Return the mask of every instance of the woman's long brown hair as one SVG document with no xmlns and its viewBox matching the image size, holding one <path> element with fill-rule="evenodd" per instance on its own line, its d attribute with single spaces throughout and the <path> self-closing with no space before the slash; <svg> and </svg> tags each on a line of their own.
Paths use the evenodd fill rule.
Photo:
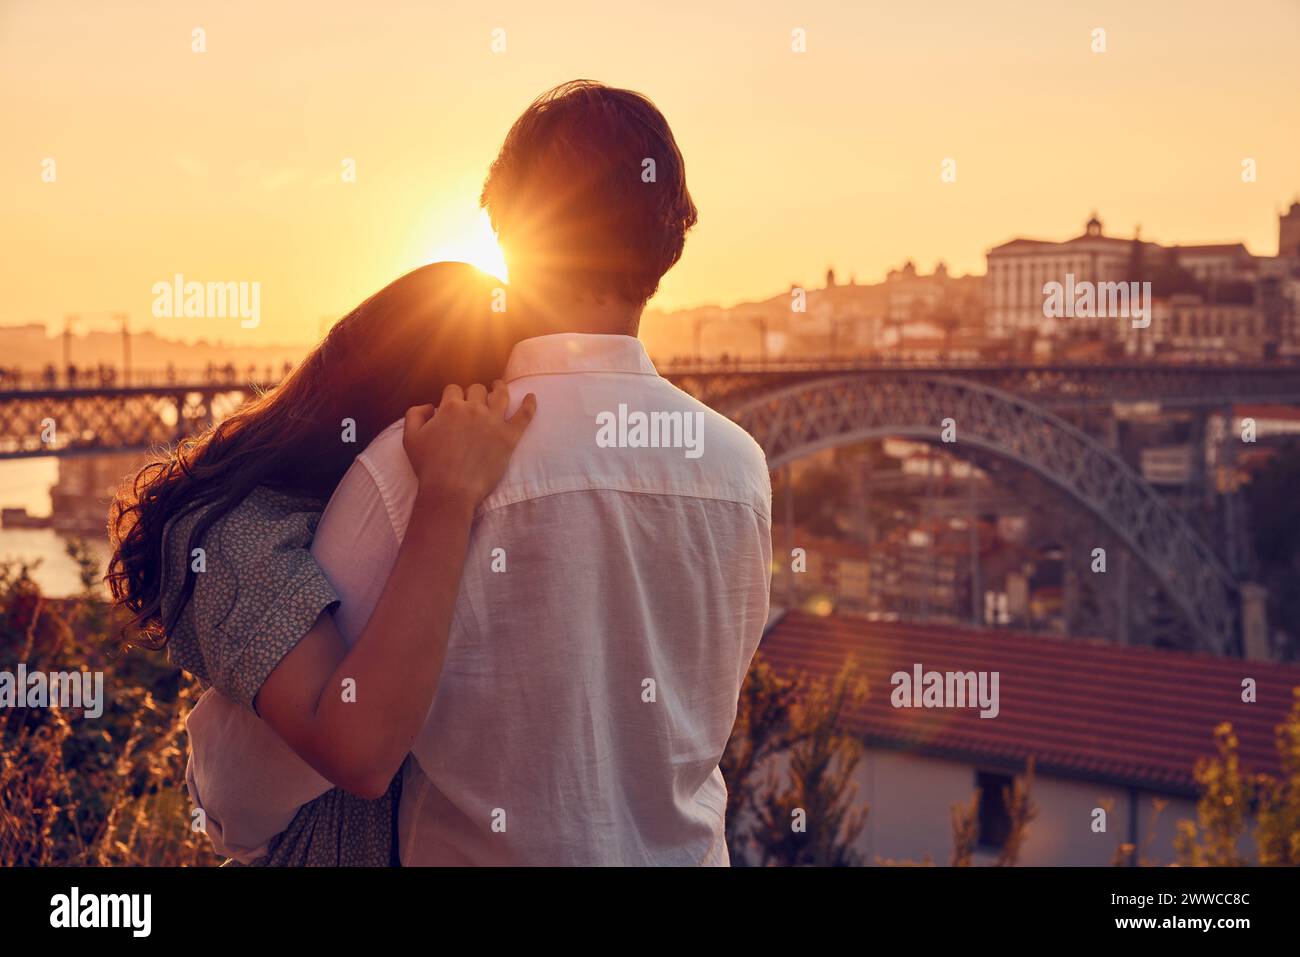
<svg viewBox="0 0 1300 957">
<path fill-rule="evenodd" d="M 379 433 L 414 405 L 437 402 L 446 384 L 489 383 L 502 374 L 509 351 L 517 339 L 506 314 L 491 310 L 495 280 L 462 263 L 437 263 L 409 273 L 373 295 L 335 325 L 323 341 L 274 389 L 246 403 L 224 420 L 196 437 L 186 438 L 123 484 L 109 510 L 109 530 L 113 550 L 106 579 L 115 601 L 130 611 L 139 634 L 131 642 L 161 649 L 193 593 L 196 574 L 187 566 L 180 600 L 163 621 L 164 531 L 171 521 L 197 508 L 209 507 L 192 531 L 186 556 L 199 544 L 210 527 L 260 485 L 325 501 L 358 454 Z M 355 441 L 345 441 L 345 419 L 355 423 Z"/>
</svg>

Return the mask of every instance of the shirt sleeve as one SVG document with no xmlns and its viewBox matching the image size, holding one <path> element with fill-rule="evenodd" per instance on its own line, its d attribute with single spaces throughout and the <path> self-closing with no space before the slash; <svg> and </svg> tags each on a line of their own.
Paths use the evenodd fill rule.
<svg viewBox="0 0 1300 957">
<path fill-rule="evenodd" d="M 341 635 L 349 646 L 355 644 L 378 603 L 396 560 L 400 542 L 390 501 L 384 494 L 363 455 L 356 460 L 337 487 L 320 521 L 312 547 L 312 555 L 333 585 L 341 601 L 335 620 Z"/>
<path fill-rule="evenodd" d="M 208 534 L 207 569 L 196 575 L 193 596 L 186 612 L 190 634 L 210 683 L 224 696 L 250 708 L 264 681 L 312 627 L 322 612 L 335 608 L 340 598 L 309 550 L 319 515 L 317 511 L 265 507 L 264 502 L 252 501 L 231 512 Z"/>
</svg>

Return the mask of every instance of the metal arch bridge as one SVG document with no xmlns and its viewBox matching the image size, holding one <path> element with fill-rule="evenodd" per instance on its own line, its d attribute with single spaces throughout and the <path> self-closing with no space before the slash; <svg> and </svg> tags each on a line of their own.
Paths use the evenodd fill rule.
<svg viewBox="0 0 1300 957">
<path fill-rule="evenodd" d="M 902 374 L 924 377 L 944 376 L 980 384 L 1029 399 L 1060 412 L 1108 409 L 1115 402 L 1157 402 L 1169 408 L 1220 408 L 1233 401 L 1264 404 L 1300 401 L 1300 364 L 1277 362 L 1240 363 L 1137 361 L 1082 363 L 1015 364 L 1007 362 L 892 362 L 807 359 L 770 362 L 680 362 L 661 365 L 660 372 L 700 400 L 720 409 L 784 386 L 840 374 L 890 381 Z"/>
<path fill-rule="evenodd" d="M 65 457 L 123 452 L 138 452 L 169 445 L 189 435 L 195 435 L 216 423 L 252 396 L 276 384 L 207 382 L 199 384 L 170 384 L 154 386 L 61 388 L 0 391 L 0 460 L 44 456 Z"/>
<path fill-rule="evenodd" d="M 938 441 L 942 418 L 952 417 L 957 425 L 956 452 L 965 444 L 1012 460 L 1052 482 L 1100 518 L 1153 574 L 1204 648 L 1228 654 L 1237 646 L 1238 595 L 1232 576 L 1181 515 L 1117 456 L 1055 413 L 1105 407 L 1117 401 L 1156 401 L 1166 406 L 1221 408 L 1234 401 L 1283 402 L 1300 400 L 1300 367 L 1281 364 L 1238 365 L 1149 363 L 1041 366 L 783 362 L 751 365 L 732 363 L 664 367 L 667 378 L 741 423 L 766 450 L 772 469 L 823 448 L 889 435 Z M 0 391 L 0 459 L 139 451 L 169 444 L 212 425 L 257 391 L 274 385 L 230 381 Z"/>
<path fill-rule="evenodd" d="M 850 376 L 879 388 L 893 388 L 901 380 L 943 377 L 984 386 L 1062 414 L 1110 407 L 1113 403 L 1155 401 L 1166 407 L 1221 408 L 1232 402 L 1277 403 L 1300 401 L 1300 365 L 1277 363 L 1240 364 L 1135 362 L 1014 365 L 1007 363 L 911 363 L 812 359 L 761 363 L 664 363 L 660 371 L 679 387 L 721 411 L 795 385 L 825 380 L 829 376 Z M 146 373 L 133 376 L 133 385 L 63 386 L 38 384 L 30 388 L 0 388 L 0 459 L 139 451 L 168 444 L 208 427 L 255 392 L 275 386 L 275 381 L 252 383 L 231 376 L 223 380 L 195 375 L 189 382 Z"/>
<path fill-rule="evenodd" d="M 906 374 L 888 380 L 848 375 L 797 383 L 727 407 L 725 412 L 759 441 L 773 471 L 794 460 L 823 449 L 892 435 L 941 442 L 944 418 L 953 419 L 957 441 L 946 446 L 957 453 L 964 444 L 1012 460 L 1057 486 L 1101 519 L 1155 577 L 1204 650 L 1230 655 L 1237 648 L 1239 595 L 1236 582 L 1210 548 L 1182 516 L 1120 458 L 1091 437 L 1039 405 L 999 389 L 947 376 Z"/>
</svg>

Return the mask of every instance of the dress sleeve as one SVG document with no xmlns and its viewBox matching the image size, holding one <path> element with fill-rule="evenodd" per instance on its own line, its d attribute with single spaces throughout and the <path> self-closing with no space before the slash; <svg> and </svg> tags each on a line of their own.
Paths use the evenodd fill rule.
<svg viewBox="0 0 1300 957">
<path fill-rule="evenodd" d="M 204 535 L 207 568 L 196 574 L 192 599 L 185 611 L 183 635 L 200 658 L 207 681 L 227 698 L 250 708 L 265 679 L 308 632 L 323 611 L 332 611 L 340 598 L 310 551 L 320 511 L 271 493 L 256 492 Z"/>
</svg>

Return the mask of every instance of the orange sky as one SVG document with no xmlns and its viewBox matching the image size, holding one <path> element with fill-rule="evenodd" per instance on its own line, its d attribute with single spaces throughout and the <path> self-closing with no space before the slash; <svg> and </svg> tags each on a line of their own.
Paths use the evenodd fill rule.
<svg viewBox="0 0 1300 957">
<path fill-rule="evenodd" d="M 927 272 L 939 258 L 957 272 L 982 271 L 984 250 L 1015 235 L 1061 238 L 1075 234 L 1095 207 L 1111 232 L 1169 242 L 1244 240 L 1256 254 L 1276 251 L 1276 211 L 1300 189 L 1300 4 L 1292 0 L 1179 0 L 838 3 L 810 2 L 381 3 L 133 2 L 102 4 L 0 0 L 0 324 L 42 320 L 60 329 L 63 313 L 126 310 L 136 328 L 239 342 L 304 340 L 401 271 L 458 249 L 477 228 L 477 189 L 508 125 L 536 93 L 580 75 L 642 90 L 663 108 L 682 146 L 702 222 L 652 305 L 663 308 L 767 297 L 795 281 L 818 285 L 827 264 L 871 282 L 909 256 Z M 261 325 L 244 331 L 235 319 L 153 319 L 153 285 L 178 273 L 192 280 L 261 282 Z M 1089 50 L 1094 27 L 1106 29 L 1107 53 Z M 790 51 L 794 28 L 807 30 L 807 53 Z M 1258 182 L 1241 182 L 1241 161 L 1257 161 Z M 955 158 L 957 182 L 941 183 L 940 163 Z M 207 53 L 191 52 L 193 28 L 206 30 Z M 341 163 L 355 158 L 357 183 L 341 182 Z M 506 51 L 491 52 L 493 28 L 505 30 Z M 54 158 L 56 181 L 42 182 L 42 161 Z"/>
</svg>

